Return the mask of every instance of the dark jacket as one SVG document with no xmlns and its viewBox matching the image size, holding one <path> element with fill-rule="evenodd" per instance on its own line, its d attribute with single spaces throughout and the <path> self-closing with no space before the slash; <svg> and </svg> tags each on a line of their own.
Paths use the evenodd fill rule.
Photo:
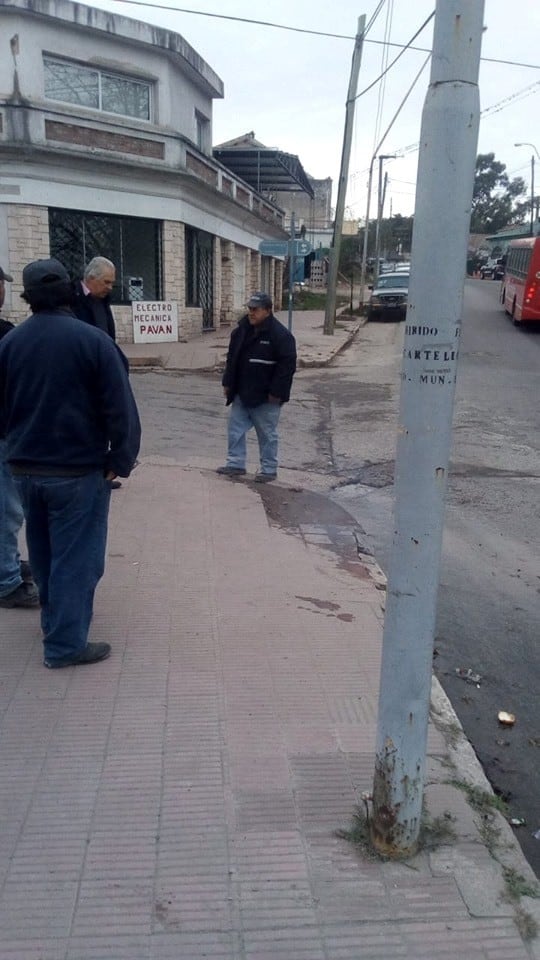
<svg viewBox="0 0 540 960">
<path fill-rule="evenodd" d="M 115 324 L 110 304 L 110 298 L 106 297 L 99 300 L 90 294 L 85 294 L 81 282 L 79 281 L 73 285 L 73 298 L 71 306 L 73 311 L 78 318 L 88 324 L 102 329 L 114 340 L 116 340 Z M 103 323 L 100 322 L 103 316 Z"/>
<path fill-rule="evenodd" d="M 5 427 L 7 461 L 20 472 L 66 475 L 90 472 L 97 469 L 127 477 L 133 468 L 140 446 L 140 421 L 121 352 L 111 339 L 98 330 L 82 323 L 68 310 L 34 313 L 0 342 L 0 425 Z"/>
<path fill-rule="evenodd" d="M 256 407 L 268 401 L 269 395 L 279 398 L 283 404 L 289 400 L 292 381 L 296 368 L 296 345 L 294 336 L 278 320 L 272 313 L 259 327 L 250 324 L 247 315 L 242 318 L 231 334 L 225 369 L 221 383 L 227 390 L 227 404 L 231 403 L 237 395 L 246 407 Z"/>
<path fill-rule="evenodd" d="M 0 317 L 0 340 L 9 332 L 14 329 L 14 324 Z"/>
</svg>

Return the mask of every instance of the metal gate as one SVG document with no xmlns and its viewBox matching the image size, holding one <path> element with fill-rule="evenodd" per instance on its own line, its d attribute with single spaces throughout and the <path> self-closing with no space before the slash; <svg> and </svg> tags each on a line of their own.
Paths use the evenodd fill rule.
<svg viewBox="0 0 540 960">
<path fill-rule="evenodd" d="M 186 226 L 186 305 L 202 308 L 202 331 L 214 329 L 213 310 L 213 257 L 214 239 L 211 234 Z"/>
<path fill-rule="evenodd" d="M 198 231 L 198 268 L 199 304 L 202 309 L 202 326 L 203 330 L 210 330 L 214 329 L 213 292 L 213 239 L 212 235 Z"/>
</svg>

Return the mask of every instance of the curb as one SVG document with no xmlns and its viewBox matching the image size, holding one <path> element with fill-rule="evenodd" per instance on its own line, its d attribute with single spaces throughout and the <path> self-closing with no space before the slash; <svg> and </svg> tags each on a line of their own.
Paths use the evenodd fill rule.
<svg viewBox="0 0 540 960">
<path fill-rule="evenodd" d="M 453 707 L 438 678 L 432 669 L 432 676 L 429 713 L 429 719 L 444 737 L 449 759 L 461 778 L 468 784 L 493 796 L 495 793 Z M 536 887 L 538 881 L 532 868 L 529 864 L 509 823 L 502 813 L 494 809 L 493 816 L 502 839 L 500 855 L 494 860 L 502 870 L 505 865 L 516 868 L 528 878 L 532 887 Z M 377 590 L 384 591 L 384 595 L 381 599 L 381 606 L 384 614 L 386 593 L 388 581 L 385 573 L 374 558 L 359 551 L 358 555 L 368 570 Z M 528 897 L 522 897 L 528 910 L 540 917 L 540 904 Z"/>
<path fill-rule="evenodd" d="M 217 360 L 212 365 L 192 367 L 188 366 L 169 366 L 164 362 L 162 357 L 128 357 L 129 369 L 135 372 L 157 372 L 172 375 L 183 373 L 221 373 L 225 367 L 223 361 Z M 339 354 L 343 352 L 351 343 L 359 331 L 367 321 L 363 320 L 356 323 L 348 332 L 348 336 L 325 358 L 305 358 L 299 357 L 297 365 L 299 369 L 321 368 L 329 366 Z"/>
</svg>

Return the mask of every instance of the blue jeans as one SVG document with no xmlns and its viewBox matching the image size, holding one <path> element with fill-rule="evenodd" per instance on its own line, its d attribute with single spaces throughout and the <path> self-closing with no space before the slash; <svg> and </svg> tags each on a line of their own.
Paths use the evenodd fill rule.
<svg viewBox="0 0 540 960">
<path fill-rule="evenodd" d="M 278 467 L 278 436 L 277 429 L 281 408 L 280 404 L 267 403 L 254 407 L 246 407 L 236 396 L 231 406 L 228 427 L 228 445 L 227 466 L 245 469 L 246 465 L 246 434 L 254 426 L 258 438 L 261 472 L 266 474 L 275 475 Z"/>
<path fill-rule="evenodd" d="M 15 483 L 10 470 L 5 460 L 5 440 L 0 439 L 0 599 L 15 591 L 22 582 L 20 570 L 20 557 L 18 547 L 18 536 L 24 517 L 22 507 Z"/>
<path fill-rule="evenodd" d="M 24 509 L 29 557 L 33 575 L 39 590 L 45 659 L 54 660 L 79 654 L 87 644 L 88 632 L 93 612 L 93 602 L 95 589 L 104 571 L 110 486 L 100 470 L 78 477 L 24 475 L 14 477 Z"/>
</svg>

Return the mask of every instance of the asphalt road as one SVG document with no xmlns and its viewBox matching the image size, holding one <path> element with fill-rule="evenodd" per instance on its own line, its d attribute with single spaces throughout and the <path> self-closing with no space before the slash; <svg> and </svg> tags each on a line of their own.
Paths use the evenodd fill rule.
<svg viewBox="0 0 540 960">
<path fill-rule="evenodd" d="M 540 368 L 540 333 L 516 330 L 497 303 L 498 282 L 468 280 L 454 423 L 454 445 L 448 493 L 434 667 L 496 791 L 508 800 L 511 814 L 527 821 L 515 832 L 533 868 L 540 876 L 540 842 L 531 835 L 540 828 L 540 668 L 539 559 L 540 415 L 537 402 Z M 368 324 L 331 369 L 301 371 L 295 378 L 293 396 L 282 417 L 281 463 L 308 478 L 312 494 L 288 496 L 287 514 L 274 508 L 280 498 L 267 494 L 266 506 L 280 522 L 292 528 L 298 520 L 338 525 L 340 516 L 353 517 L 364 532 L 363 539 L 385 570 L 390 537 L 399 367 L 404 324 Z M 144 433 L 143 453 L 171 457 L 178 461 L 208 467 L 224 462 L 226 415 L 217 375 L 167 376 L 149 373 L 132 377 L 141 410 Z M 518 721 L 512 729 L 499 727 L 496 714 L 503 709 L 515 713 Z M 455 674 L 460 667 L 481 675 L 480 687 L 467 684 Z M 250 444 L 254 463 L 256 450 L 254 439 Z"/>
<path fill-rule="evenodd" d="M 448 492 L 434 663 L 436 671 L 493 786 L 509 804 L 511 815 L 527 822 L 515 832 L 531 865 L 540 876 L 540 842 L 531 835 L 540 829 L 540 615 L 539 504 L 540 482 L 540 416 L 538 398 L 540 378 L 540 332 L 515 329 L 498 304 L 498 282 L 468 281 L 466 288 L 465 312 L 454 420 L 454 440 Z M 384 397 L 384 377 L 374 376 L 375 400 L 368 414 L 364 465 L 332 494 L 358 519 L 383 569 L 387 566 L 391 523 L 393 462 L 387 451 L 388 427 L 395 419 L 395 388 Z M 496 717 L 501 709 L 515 714 L 517 720 L 514 728 L 501 728 Z M 479 686 L 469 684 L 455 674 L 457 668 L 468 669 L 482 678 Z M 370 439 L 376 417 L 376 441 Z"/>
</svg>

